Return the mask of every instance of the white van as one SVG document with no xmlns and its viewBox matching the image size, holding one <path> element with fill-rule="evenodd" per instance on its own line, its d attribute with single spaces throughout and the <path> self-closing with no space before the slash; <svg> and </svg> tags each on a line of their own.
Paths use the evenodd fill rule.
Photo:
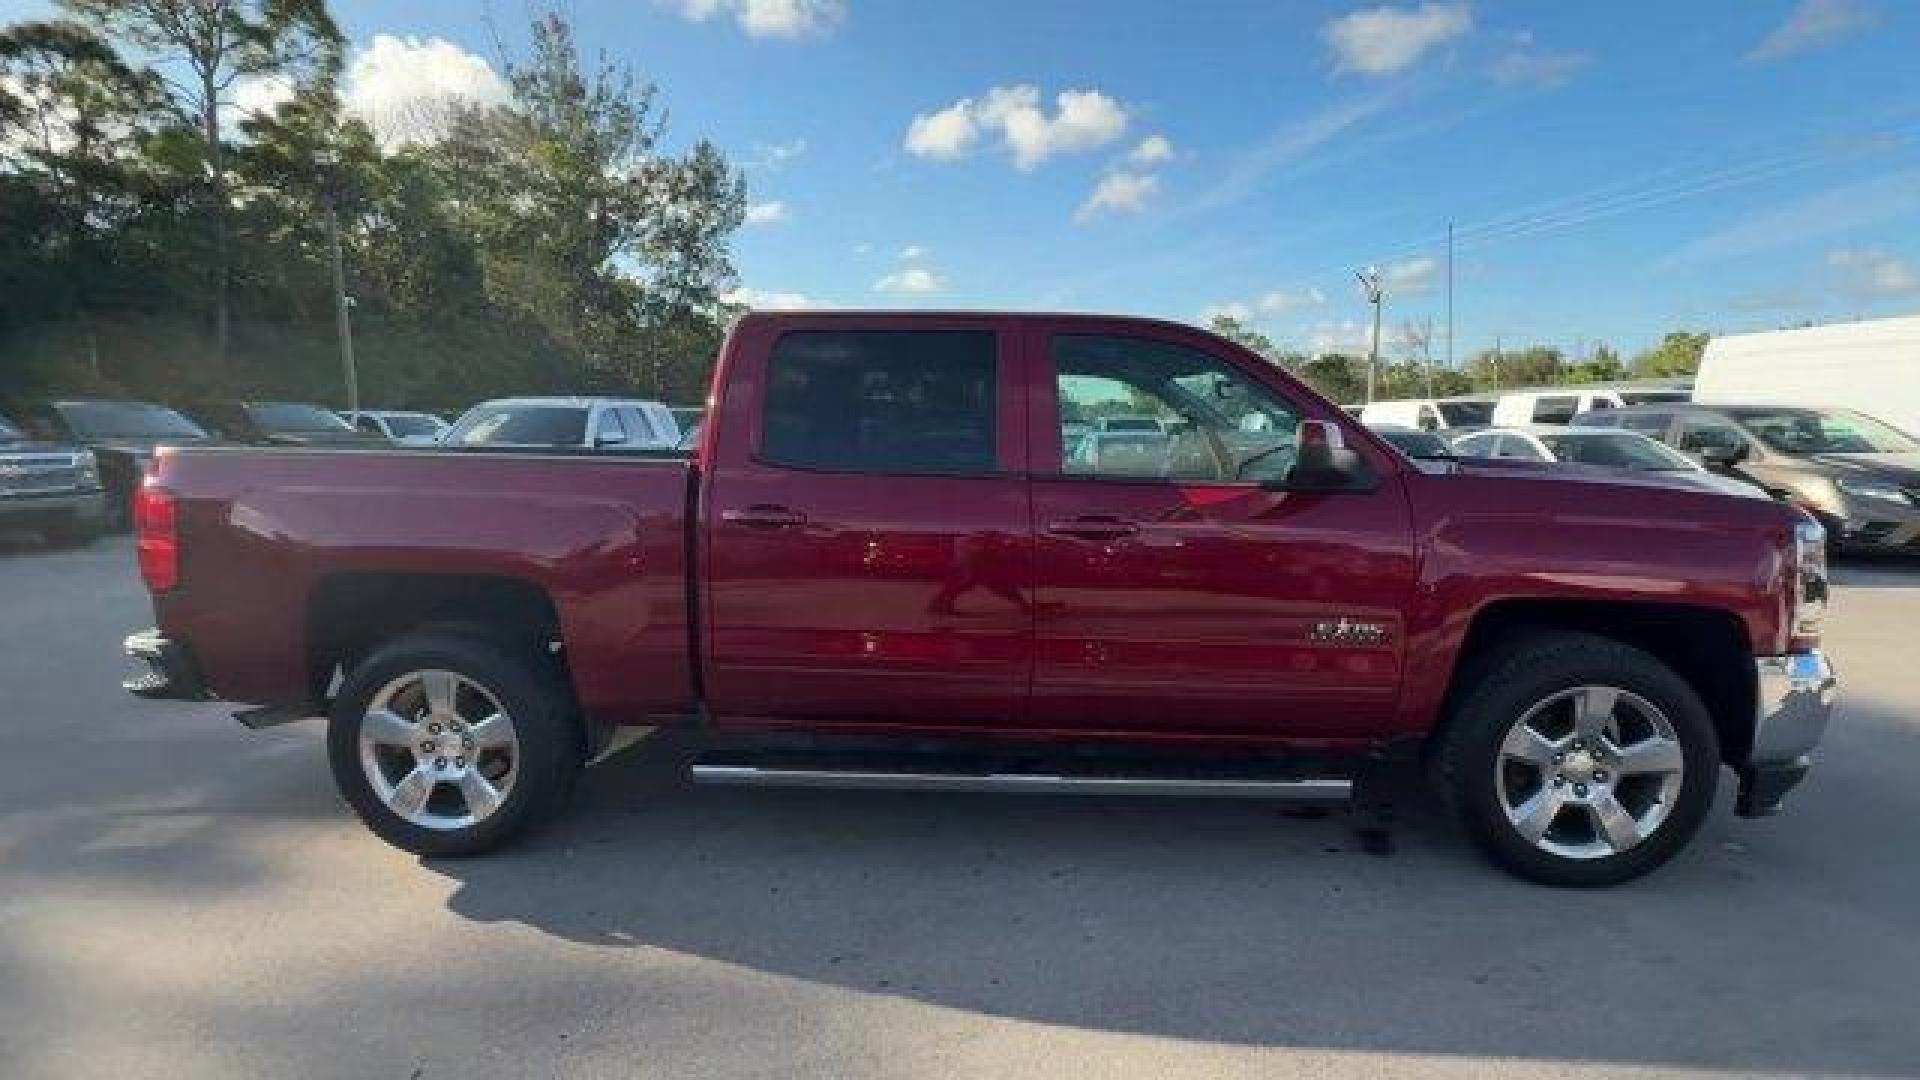
<svg viewBox="0 0 1920 1080">
<path fill-rule="evenodd" d="M 1687 388 L 1676 386 L 1594 384 L 1585 386 L 1574 385 L 1513 392 L 1501 395 L 1493 411 L 1493 425 L 1501 427 L 1524 427 L 1530 425 L 1566 425 L 1579 413 L 1643 404 L 1688 402 L 1693 396 Z"/>
<path fill-rule="evenodd" d="M 1359 418 L 1364 425 L 1393 425 L 1427 431 L 1464 431 L 1487 427 L 1492 421 L 1494 401 L 1491 397 L 1460 396 L 1440 399 L 1408 399 L 1372 402 L 1360 409 Z"/>
<path fill-rule="evenodd" d="M 1696 382 L 1696 399 L 1705 404 L 1770 403 L 1853 409 L 1877 418 L 1909 433 L 1920 433 L 1920 317 L 1901 317 L 1762 333 L 1713 337 L 1707 346 Z"/>
</svg>

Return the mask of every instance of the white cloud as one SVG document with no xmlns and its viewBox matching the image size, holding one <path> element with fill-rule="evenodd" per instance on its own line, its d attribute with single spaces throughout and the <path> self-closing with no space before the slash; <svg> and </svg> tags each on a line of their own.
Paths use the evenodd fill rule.
<svg viewBox="0 0 1920 1080">
<path fill-rule="evenodd" d="M 953 160 L 969 154 L 984 133 L 998 133 L 1018 168 L 1031 170 L 1054 155 L 1096 149 L 1122 136 L 1130 119 L 1125 109 L 1115 100 L 1097 91 L 1063 91 L 1055 96 L 1050 116 L 1037 86 L 1024 84 L 990 89 L 980 99 L 964 98 L 938 111 L 917 114 L 910 123 L 904 146 L 912 154 L 936 160 Z"/>
<path fill-rule="evenodd" d="M 512 94 L 507 84 L 483 58 L 439 37 L 424 39 L 377 34 L 368 47 L 359 51 L 348 68 L 344 103 L 348 111 L 364 120 L 386 146 L 436 142 L 443 138 L 453 113 L 461 107 L 506 105 Z"/>
<path fill-rule="evenodd" d="M 1159 182 L 1155 175 L 1121 171 L 1106 174 L 1076 212 L 1074 220 L 1083 222 L 1091 220 L 1105 213 L 1121 214 L 1142 212 L 1149 198 L 1158 190 Z"/>
<path fill-rule="evenodd" d="M 1127 159 L 1130 164 L 1142 167 L 1150 167 L 1171 161 L 1175 155 L 1173 144 L 1163 135 L 1156 134 L 1145 138 L 1130 151 Z"/>
<path fill-rule="evenodd" d="M 1920 294 L 1920 273 L 1911 263 L 1882 251 L 1873 249 L 1835 249 L 1827 253 L 1826 260 L 1828 266 L 1842 272 L 1845 278 L 1844 290 L 1857 299 L 1900 297 Z"/>
<path fill-rule="evenodd" d="M 1311 287 L 1297 290 L 1277 289 L 1266 292 L 1256 302 L 1259 312 L 1268 315 L 1285 314 L 1303 308 L 1322 305 L 1326 302 L 1326 296 L 1320 289 Z"/>
<path fill-rule="evenodd" d="M 1658 262 L 1660 269 L 1732 260 L 1870 229 L 1920 213 L 1920 169 L 1903 169 L 1800 197 L 1750 215 L 1685 244 Z"/>
<path fill-rule="evenodd" d="M 946 285 L 944 279 L 931 269 L 916 266 L 905 268 L 882 277 L 873 286 L 874 291 L 884 293 L 925 295 L 942 291 Z"/>
<path fill-rule="evenodd" d="M 765 291 L 742 287 L 732 290 L 721 297 L 723 302 L 731 305 L 742 306 L 757 310 L 805 310 L 821 306 L 809 296 L 799 292 Z"/>
<path fill-rule="evenodd" d="M 749 204 L 745 216 L 745 224 L 752 226 L 782 223 L 789 221 L 791 217 L 787 204 L 783 201 L 775 200 L 762 203 Z"/>
<path fill-rule="evenodd" d="M 1381 281 L 1386 292 L 1390 295 L 1404 295 L 1425 292 L 1435 285 L 1440 267 L 1439 261 L 1434 256 L 1418 256 L 1381 268 Z"/>
<path fill-rule="evenodd" d="M 296 90 L 290 81 L 276 76 L 252 76 L 235 81 L 228 98 L 228 114 L 224 122 L 233 127 L 246 119 L 271 116 L 282 104 L 292 100 Z"/>
<path fill-rule="evenodd" d="M 839 25 L 847 15 L 844 0 L 661 0 L 677 9 L 687 19 L 702 23 L 720 15 L 729 15 L 748 36 L 794 39 L 827 33 Z"/>
<path fill-rule="evenodd" d="M 1512 35 L 1509 46 L 1491 65 L 1488 72 L 1495 81 L 1503 85 L 1529 85 L 1546 88 L 1562 85 L 1592 62 L 1592 54 L 1569 51 L 1555 51 L 1537 45 L 1531 32 L 1523 31 Z"/>
<path fill-rule="evenodd" d="M 1803 0 L 1787 20 L 1774 30 L 1747 54 L 1748 60 L 1761 61 L 1772 60 L 1831 45 L 1872 28 L 1877 24 L 1877 17 L 1863 0 Z"/>
<path fill-rule="evenodd" d="M 964 99 L 936 112 L 916 115 L 910 124 L 905 143 L 906 149 L 914 155 L 937 160 L 953 160 L 967 155 L 978 140 L 979 128 L 974 119 L 972 99 Z"/>
<path fill-rule="evenodd" d="M 808 148 L 807 139 L 797 138 L 785 143 L 755 143 L 752 157 L 745 162 L 746 167 L 771 171 L 776 171 L 792 160 L 802 155 Z"/>
<path fill-rule="evenodd" d="M 1317 356 L 1335 354 L 1364 357 L 1367 353 L 1371 332 L 1371 326 L 1354 320 L 1345 320 L 1337 322 L 1323 322 L 1313 327 L 1307 336 L 1310 354 Z"/>
<path fill-rule="evenodd" d="M 1358 10 L 1330 21 L 1323 29 L 1323 36 L 1334 53 L 1336 70 L 1374 76 L 1388 75 L 1409 68 L 1430 50 L 1469 33 L 1473 23 L 1471 6 L 1464 2 L 1449 3 L 1427 2 L 1415 7 L 1400 8 L 1387 6 Z"/>
<path fill-rule="evenodd" d="M 898 257 L 903 261 L 916 261 L 925 259 L 930 253 L 925 246 L 917 244 L 909 244 L 901 250 Z"/>
</svg>

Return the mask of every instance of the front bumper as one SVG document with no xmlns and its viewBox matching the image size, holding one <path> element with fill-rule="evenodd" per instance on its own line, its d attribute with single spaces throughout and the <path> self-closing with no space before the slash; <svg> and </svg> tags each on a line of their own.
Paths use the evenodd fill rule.
<svg viewBox="0 0 1920 1080">
<path fill-rule="evenodd" d="M 211 696 L 205 685 L 190 647 L 185 643 L 167 638 L 154 628 L 128 636 L 123 645 L 128 656 L 144 665 L 143 672 L 123 680 L 122 687 L 136 696 L 150 699 L 198 701 L 208 700 Z"/>
<path fill-rule="evenodd" d="M 1811 766 L 1811 755 L 1828 726 L 1837 700 L 1838 683 L 1835 671 L 1824 652 L 1814 651 L 1756 658 L 1757 693 L 1752 746 L 1746 762 L 1735 766 L 1741 781 L 1736 810 L 1743 817 L 1765 816 L 1776 812 L 1784 796 L 1803 779 Z"/>
<path fill-rule="evenodd" d="M 17 494 L 0 496 L 0 527 L 36 528 L 54 522 L 99 525 L 105 520 L 105 495 L 100 489 L 47 494 Z"/>
</svg>

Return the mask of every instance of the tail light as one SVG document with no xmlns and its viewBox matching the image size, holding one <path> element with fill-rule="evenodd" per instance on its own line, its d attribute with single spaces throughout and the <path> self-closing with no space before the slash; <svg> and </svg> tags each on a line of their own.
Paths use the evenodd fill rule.
<svg viewBox="0 0 1920 1080">
<path fill-rule="evenodd" d="M 1826 537 L 1823 527 L 1808 515 L 1795 524 L 1789 617 L 1789 652 L 1815 649 L 1819 644 L 1828 603 L 1829 589 Z"/>
<path fill-rule="evenodd" d="M 169 591 L 177 585 L 179 550 L 175 499 L 170 491 L 149 481 L 138 488 L 134 504 L 137 558 L 142 578 L 149 591 L 157 594 Z"/>
</svg>

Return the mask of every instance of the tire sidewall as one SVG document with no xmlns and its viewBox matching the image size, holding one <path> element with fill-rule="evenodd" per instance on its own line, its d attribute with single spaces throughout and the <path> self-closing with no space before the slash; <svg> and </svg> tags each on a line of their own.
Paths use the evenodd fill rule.
<svg viewBox="0 0 1920 1080">
<path fill-rule="evenodd" d="M 424 856 L 461 856 L 488 851 L 550 815 L 566 797 L 581 761 L 577 734 L 564 688 L 537 664 L 494 642 L 437 633 L 409 635 L 371 654 L 346 677 L 329 713 L 328 742 L 330 764 L 339 792 L 370 829 L 393 846 Z M 512 718 L 519 756 L 515 781 L 498 810 L 484 820 L 464 829 L 430 830 L 407 821 L 386 806 L 363 771 L 358 740 L 367 707 L 382 687 L 409 672 L 430 669 L 451 670 L 487 689 Z"/>
<path fill-rule="evenodd" d="M 1720 766 L 1717 734 L 1707 709 L 1687 682 L 1650 654 L 1608 639 L 1568 636 L 1532 649 L 1519 649 L 1495 666 L 1467 697 L 1454 718 L 1456 730 L 1447 765 L 1448 794 L 1463 825 L 1477 845 L 1500 865 L 1529 880 L 1556 886 L 1589 887 L 1611 885 L 1636 878 L 1666 863 L 1688 843 L 1712 808 Z M 1613 686 L 1641 696 L 1667 715 L 1681 744 L 1684 767 L 1679 797 L 1653 836 L 1626 851 L 1597 859 L 1572 859 L 1541 850 L 1520 836 L 1507 819 L 1496 780 L 1496 761 L 1510 726 L 1533 706 L 1556 693 L 1581 685 Z"/>
</svg>

